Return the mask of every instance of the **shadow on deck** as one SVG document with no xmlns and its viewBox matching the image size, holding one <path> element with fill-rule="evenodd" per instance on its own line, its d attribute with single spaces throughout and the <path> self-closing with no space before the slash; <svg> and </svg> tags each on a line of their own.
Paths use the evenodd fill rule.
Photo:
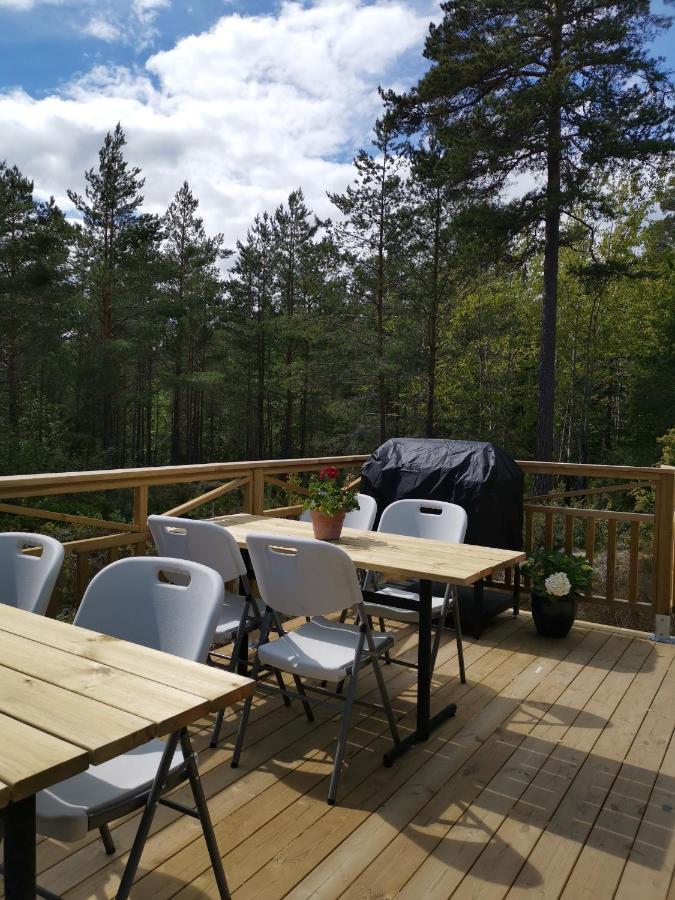
<svg viewBox="0 0 675 900">
<path fill-rule="evenodd" d="M 307 723 L 297 702 L 288 711 L 276 697 L 259 697 L 254 707 L 239 770 L 229 768 L 236 725 L 235 713 L 228 716 L 219 748 L 208 750 L 209 720 L 196 727 L 203 780 L 231 888 L 236 898 L 439 897 L 634 897 L 643 893 L 652 900 L 666 897 L 675 863 L 675 740 L 675 648 L 649 642 L 645 636 L 579 624 L 564 641 L 553 641 L 536 637 L 528 615 L 515 619 L 503 615 L 488 627 L 480 641 L 466 641 L 467 685 L 459 684 L 452 634 L 443 642 L 434 679 L 434 702 L 458 702 L 458 715 L 387 770 L 380 764 L 389 739 L 383 715 L 356 714 L 336 808 L 324 803 L 337 728 L 331 712 L 317 707 L 315 723 Z M 145 851 L 133 897 L 215 897 L 215 889 L 198 824 L 162 807 Z M 109 858 L 93 835 L 73 848 L 42 840 L 37 854 L 42 886 L 70 898 L 113 897 L 138 820 L 133 816 L 112 830 L 119 851 Z M 403 734 L 414 726 L 415 672 L 389 665 L 384 672 Z M 360 696 L 375 700 L 373 675 L 363 673 Z M 399 650 L 414 658 L 414 635 L 402 630 Z"/>
</svg>

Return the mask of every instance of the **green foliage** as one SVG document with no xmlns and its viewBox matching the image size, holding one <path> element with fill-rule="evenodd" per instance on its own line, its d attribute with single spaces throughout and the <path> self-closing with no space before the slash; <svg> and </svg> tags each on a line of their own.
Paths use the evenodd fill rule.
<svg viewBox="0 0 675 900">
<path fill-rule="evenodd" d="M 527 559 L 521 568 L 523 573 L 531 579 L 533 591 L 542 594 L 547 594 L 546 579 L 559 573 L 563 573 L 567 576 L 571 588 L 570 593 L 580 596 L 590 587 L 593 576 L 593 568 L 584 556 L 578 556 L 568 555 L 557 549 L 540 549 Z M 554 600 L 556 595 L 549 594 Z"/>
<path fill-rule="evenodd" d="M 370 451 L 388 436 L 409 434 L 494 441 L 522 458 L 535 456 L 536 404 L 541 253 L 526 235 L 508 240 L 486 228 L 486 207 L 468 212 L 444 174 L 442 158 L 401 159 L 384 124 L 375 131 L 375 152 L 358 154 L 351 187 L 333 198 L 341 216 L 336 224 L 317 220 L 298 189 L 275 212 L 257 215 L 226 268 L 221 236 L 206 233 L 196 196 L 184 182 L 162 218 L 140 213 L 141 172 L 124 161 L 125 135 L 119 128 L 106 138 L 98 168 L 89 171 L 80 227 L 68 224 L 55 204 L 35 201 L 30 181 L 14 167 L 0 166 L 0 470 L 11 473 Z M 554 451 L 561 460 L 653 464 L 662 453 L 656 442 L 675 422 L 675 395 L 667 390 L 675 374 L 672 182 L 659 178 L 603 178 L 606 209 L 590 230 L 568 219 L 560 264 Z M 100 499 L 87 501 L 87 514 L 115 518 L 116 501 Z M 124 192 L 111 202 L 106 185 Z M 574 213 L 583 221 L 588 210 L 581 204 Z"/>
<path fill-rule="evenodd" d="M 538 364 L 537 451 L 540 459 L 552 458 L 554 451 L 555 371 L 560 255 L 568 218 L 591 230 L 598 219 L 613 216 L 605 179 L 609 175 L 638 173 L 673 154 L 672 88 L 667 72 L 649 54 L 649 40 L 670 21 L 651 14 L 646 0 L 550 0 L 449 0 L 441 4 L 443 19 L 430 27 L 424 53 L 431 64 L 416 86 L 406 94 L 386 93 L 389 124 L 410 137 L 410 151 L 423 165 L 434 158 L 436 169 L 495 240 L 525 235 L 533 249 L 541 249 L 541 319 Z M 530 186 L 523 192 L 511 189 L 517 177 L 526 179 Z"/>
<path fill-rule="evenodd" d="M 329 465 L 321 470 L 316 477 L 311 478 L 308 487 L 309 493 L 306 498 L 303 505 L 305 509 L 317 510 L 328 516 L 334 516 L 340 513 L 346 513 L 358 508 L 358 502 L 356 496 L 356 490 L 348 487 L 348 480 L 340 477 L 338 469 Z"/>
<path fill-rule="evenodd" d="M 657 439 L 658 444 L 662 447 L 661 461 L 663 465 L 675 466 L 675 427 L 673 427 L 664 435 Z"/>
</svg>

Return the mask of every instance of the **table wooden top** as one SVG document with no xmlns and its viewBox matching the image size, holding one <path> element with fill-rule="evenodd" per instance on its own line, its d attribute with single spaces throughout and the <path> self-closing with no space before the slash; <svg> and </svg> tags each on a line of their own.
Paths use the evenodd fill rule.
<svg viewBox="0 0 675 900">
<path fill-rule="evenodd" d="M 470 585 L 494 572 L 525 560 L 525 554 L 517 551 L 498 549 L 383 533 L 344 528 L 340 540 L 334 543 L 345 550 L 357 567 L 399 576 L 425 579 L 461 585 Z M 285 537 L 313 537 L 312 524 L 293 520 L 244 514 L 216 517 L 213 521 L 228 528 L 240 546 L 245 546 L 247 536 L 252 533 L 268 533 Z"/>
<path fill-rule="evenodd" d="M 22 798 L 106 760 L 191 723 L 208 712 L 220 710 L 253 692 L 254 682 L 234 674 L 51 619 L 0 604 L 0 806 Z"/>
</svg>

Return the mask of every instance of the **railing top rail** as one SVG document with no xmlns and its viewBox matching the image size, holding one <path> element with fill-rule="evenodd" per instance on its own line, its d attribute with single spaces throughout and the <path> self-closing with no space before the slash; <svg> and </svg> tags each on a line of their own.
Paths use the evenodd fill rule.
<svg viewBox="0 0 675 900">
<path fill-rule="evenodd" d="M 169 466 L 131 468 L 0 476 L 0 499 L 33 495 L 107 490 L 145 485 L 160 485 L 217 480 L 221 478 L 238 477 L 263 469 L 267 474 L 279 474 L 316 469 L 331 463 L 342 468 L 359 465 L 369 458 L 367 454 L 289 459 L 272 459 Z M 526 474 L 549 474 L 553 475 L 655 481 L 664 470 L 654 467 L 640 467 L 549 462 L 518 460 L 517 463 Z"/>
<path fill-rule="evenodd" d="M 254 470 L 263 469 L 267 472 L 287 473 L 294 470 L 305 471 L 331 464 L 343 467 L 360 464 L 367 458 L 367 454 L 294 459 L 241 461 L 185 465 L 96 470 L 77 472 L 66 472 L 0 476 L 0 497 L 21 496 L 39 493 L 38 489 L 43 488 L 45 493 L 82 492 L 148 485 L 172 484 L 199 481 L 217 480 L 221 477 L 244 476 Z"/>
<path fill-rule="evenodd" d="M 657 479 L 662 471 L 659 467 L 639 467 L 618 465 L 590 464 L 532 461 L 528 460 L 516 460 L 517 465 L 528 474 L 547 474 L 571 477 L 614 478 L 621 478 L 650 481 Z"/>
</svg>

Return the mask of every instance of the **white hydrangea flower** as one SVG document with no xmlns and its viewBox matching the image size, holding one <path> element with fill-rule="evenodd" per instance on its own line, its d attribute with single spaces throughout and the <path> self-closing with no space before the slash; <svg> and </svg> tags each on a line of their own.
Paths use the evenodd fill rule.
<svg viewBox="0 0 675 900">
<path fill-rule="evenodd" d="M 548 594 L 560 597 L 566 596 L 571 591 L 571 584 L 566 573 L 562 572 L 558 572 L 551 575 L 545 579 L 545 587 Z"/>
</svg>

